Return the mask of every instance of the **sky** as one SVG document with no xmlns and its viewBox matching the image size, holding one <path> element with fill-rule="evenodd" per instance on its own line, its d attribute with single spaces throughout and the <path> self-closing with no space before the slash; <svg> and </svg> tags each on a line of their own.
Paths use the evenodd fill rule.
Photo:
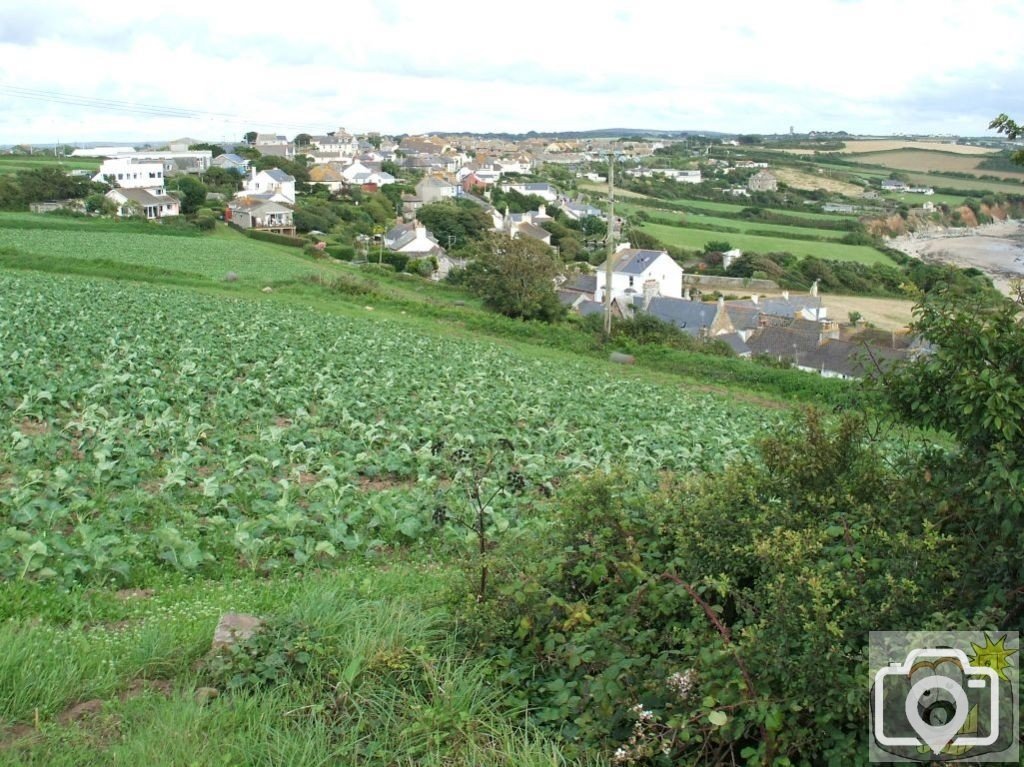
<svg viewBox="0 0 1024 767">
<path fill-rule="evenodd" d="M 185 136 L 216 141 L 238 140 L 249 130 L 293 135 L 346 129 L 354 133 L 541 132 L 622 128 L 768 133 L 845 130 L 852 133 L 994 135 L 986 126 L 1000 112 L 1024 121 L 1024 4 L 999 0 L 978 4 L 938 0 L 734 0 L 724 3 L 659 0 L 515 0 L 498 3 L 458 0 L 351 0 L 333 3 L 250 0 L 239 2 L 108 3 L 101 0 L 0 0 L 0 144 L 160 140 Z"/>
</svg>

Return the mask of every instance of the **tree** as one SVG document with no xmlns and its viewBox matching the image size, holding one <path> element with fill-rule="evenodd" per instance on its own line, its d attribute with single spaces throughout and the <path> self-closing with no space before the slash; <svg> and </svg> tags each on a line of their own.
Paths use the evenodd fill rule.
<svg viewBox="0 0 1024 767">
<path fill-rule="evenodd" d="M 492 219 L 483 209 L 474 203 L 466 200 L 447 200 L 426 204 L 417 211 L 417 219 L 431 231 L 440 244 L 446 248 L 452 246 L 463 248 L 479 240 L 492 226 Z"/>
<path fill-rule="evenodd" d="M 940 287 L 927 294 L 915 308 L 914 329 L 934 345 L 931 353 L 882 377 L 889 402 L 904 419 L 923 427 L 945 431 L 955 439 L 957 447 L 950 452 L 933 450 L 922 456 L 917 474 L 927 483 L 940 488 L 942 500 L 935 513 L 942 533 L 974 545 L 974 561 L 963 563 L 971 587 L 964 593 L 1003 612 L 1001 624 L 1018 624 L 1024 611 L 1024 390 L 1024 326 L 1017 320 L 1023 302 L 1020 289 L 1017 301 L 995 303 L 980 296 L 956 295 Z"/>
<path fill-rule="evenodd" d="M 486 237 L 476 260 L 471 266 L 469 281 L 471 289 L 483 298 L 486 306 L 509 317 L 554 321 L 564 314 L 564 309 L 559 302 L 554 287 L 554 280 L 561 272 L 561 263 L 549 247 L 540 241 L 526 238 L 511 239 L 501 234 L 491 234 Z"/>
<path fill-rule="evenodd" d="M 188 146 L 189 151 L 200 151 L 207 150 L 211 152 L 214 158 L 226 153 L 223 147 L 216 144 L 202 142 L 194 144 Z"/>
<path fill-rule="evenodd" d="M 244 134 L 244 140 L 247 144 L 251 145 L 255 143 L 258 133 L 255 131 L 250 131 Z"/>
<path fill-rule="evenodd" d="M 307 133 L 300 133 L 295 136 L 293 142 L 296 147 L 306 147 L 310 146 L 312 139 L 311 135 Z"/>
<path fill-rule="evenodd" d="M 1024 134 L 1024 126 L 1020 126 L 1013 120 L 1003 113 L 989 123 L 989 128 L 1006 135 L 1008 139 L 1015 140 Z M 1017 150 L 1011 156 L 1011 160 L 1018 165 L 1024 164 L 1024 150 Z"/>
<path fill-rule="evenodd" d="M 185 175 L 178 178 L 175 182 L 175 186 L 180 193 L 181 213 L 187 215 L 193 214 L 205 203 L 208 190 L 205 184 L 194 177 Z"/>
</svg>

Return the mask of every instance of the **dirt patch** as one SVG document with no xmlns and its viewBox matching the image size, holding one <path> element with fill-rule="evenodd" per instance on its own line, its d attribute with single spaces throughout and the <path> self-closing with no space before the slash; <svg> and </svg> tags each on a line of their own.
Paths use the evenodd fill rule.
<svg viewBox="0 0 1024 767">
<path fill-rule="evenodd" d="M 18 746 L 27 746 L 32 742 L 41 738 L 41 734 L 33 725 L 19 724 L 0 731 L 0 751 L 8 750 Z"/>
<path fill-rule="evenodd" d="M 19 431 L 25 436 L 39 436 L 44 435 L 50 432 L 51 428 L 48 423 L 32 419 L 23 419 L 18 426 Z"/>
<path fill-rule="evenodd" d="M 279 416 L 274 419 L 274 425 L 280 428 L 288 428 L 292 426 L 293 422 L 289 419 L 284 417 Z"/>
<path fill-rule="evenodd" d="M 301 485 L 308 485 L 316 483 L 319 480 L 318 475 L 310 472 L 299 472 L 298 477 L 298 483 Z"/>
<path fill-rule="evenodd" d="M 122 589 L 115 592 L 115 596 L 118 600 L 125 601 L 140 599 L 150 599 L 155 593 L 153 589 L 140 589 L 132 588 L 130 589 Z"/>
<path fill-rule="evenodd" d="M 173 690 L 172 682 L 165 680 L 133 679 L 130 683 L 127 689 L 120 693 L 119 698 L 122 702 L 139 697 L 148 692 L 152 692 L 167 698 L 171 697 Z"/>
<path fill-rule="evenodd" d="M 403 478 L 393 475 L 382 475 L 375 477 L 370 477 L 362 476 L 358 477 L 359 489 L 364 492 L 378 492 L 395 488 L 410 489 L 416 485 L 416 479 Z"/>
</svg>

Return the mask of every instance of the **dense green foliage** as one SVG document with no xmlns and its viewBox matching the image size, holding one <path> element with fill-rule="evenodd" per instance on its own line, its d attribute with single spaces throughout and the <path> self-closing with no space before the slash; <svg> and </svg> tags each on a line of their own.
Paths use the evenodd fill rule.
<svg viewBox="0 0 1024 767">
<path fill-rule="evenodd" d="M 83 198 L 101 188 L 105 189 L 105 186 L 95 184 L 87 177 L 71 177 L 60 167 L 40 167 L 22 170 L 14 174 L 0 176 L 0 210 L 27 210 L 30 203 L 35 202 Z"/>
<path fill-rule="evenodd" d="M 487 236 L 479 247 L 468 271 L 467 283 L 484 301 L 487 306 L 508 317 L 551 321 L 563 315 L 564 309 L 559 302 L 554 287 L 554 280 L 561 272 L 561 263 L 549 247 L 542 242 L 526 238 L 510 238 L 501 234 Z"/>
</svg>

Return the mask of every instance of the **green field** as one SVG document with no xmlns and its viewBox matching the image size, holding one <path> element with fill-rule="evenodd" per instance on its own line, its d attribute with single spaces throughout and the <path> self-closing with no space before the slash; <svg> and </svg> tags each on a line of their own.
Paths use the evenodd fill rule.
<svg viewBox="0 0 1024 767">
<path fill-rule="evenodd" d="M 300 255 L 298 250 L 254 240 L 223 226 L 215 236 L 185 236 L 161 233 L 159 225 L 139 226 L 131 221 L 119 232 L 117 224 L 95 222 L 90 219 L 16 213 L 0 213 L 0 249 L 11 249 L 17 253 L 56 259 L 115 262 L 146 268 L 171 270 L 186 276 L 221 281 L 229 271 L 236 273 L 239 281 L 265 283 L 297 278 L 316 273 L 330 273 L 330 267 L 317 265 Z"/>
<path fill-rule="evenodd" d="M 11 174 L 24 170 L 30 170 L 51 167 L 58 168 L 66 172 L 73 170 L 82 170 L 97 171 L 101 163 L 101 159 L 74 158 L 57 158 L 45 155 L 0 155 L 0 175 Z"/>
<path fill-rule="evenodd" d="M 840 230 L 829 230 L 770 223 L 753 220 L 724 218 L 699 214 L 683 214 L 631 205 L 622 205 L 624 216 L 639 210 L 644 210 L 653 217 L 678 221 L 691 228 L 699 229 L 708 228 L 709 233 L 729 234 L 734 233 L 745 234 L 751 232 L 767 232 L 784 237 L 794 235 L 833 241 L 838 240 L 847 233 Z"/>
<path fill-rule="evenodd" d="M 776 252 L 789 252 L 798 256 L 813 256 L 818 258 L 860 262 L 868 265 L 877 264 L 892 265 L 892 261 L 882 253 L 868 246 L 856 246 L 833 242 L 816 242 L 742 234 L 730 234 L 717 237 L 709 237 L 709 231 L 646 223 L 640 226 L 641 230 L 650 234 L 667 245 L 701 251 L 708 239 L 728 239 L 731 245 L 747 252 L 763 253 Z"/>
</svg>

